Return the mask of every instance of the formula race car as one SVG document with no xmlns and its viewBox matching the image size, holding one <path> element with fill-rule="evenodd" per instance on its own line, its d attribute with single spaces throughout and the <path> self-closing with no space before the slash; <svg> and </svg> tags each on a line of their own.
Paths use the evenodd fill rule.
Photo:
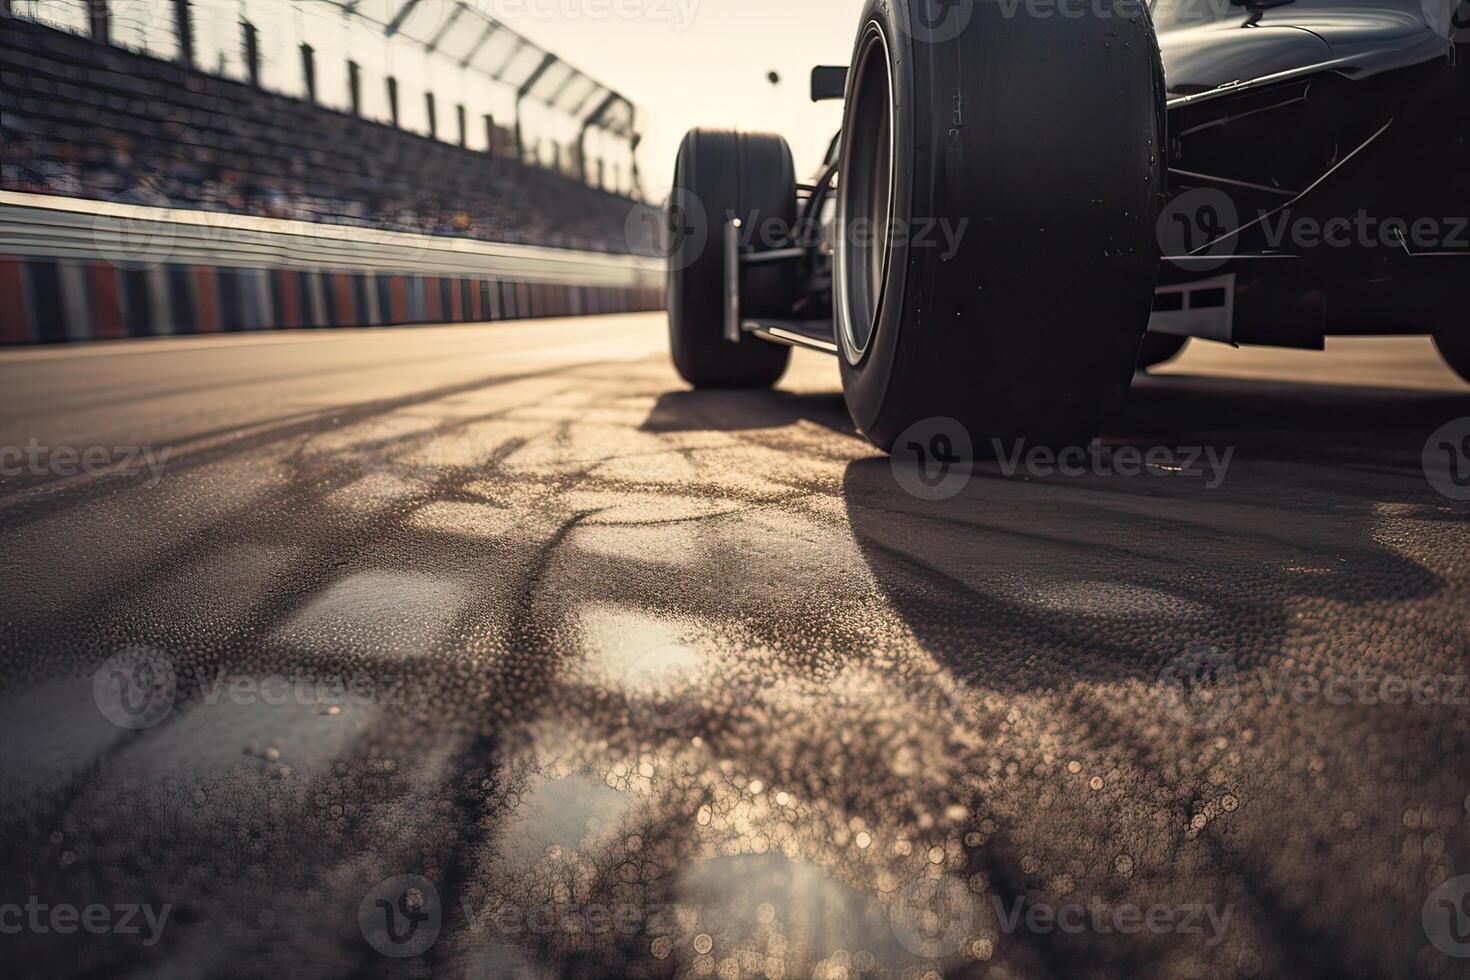
<svg viewBox="0 0 1470 980">
<path fill-rule="evenodd" d="M 670 338 L 677 371 L 695 387 L 770 386 L 780 379 L 794 345 L 836 355 L 847 405 L 857 428 L 884 450 L 920 419 L 951 418 L 966 426 L 978 451 L 1019 440 L 1068 444 L 1091 438 L 1138 368 L 1167 360 L 1190 338 L 1319 349 L 1328 334 L 1431 333 L 1450 366 L 1470 380 L 1470 326 L 1451 286 L 1470 271 L 1470 71 L 1464 67 L 1470 8 L 1451 0 L 867 0 L 849 67 L 813 70 L 812 97 L 845 99 L 842 128 L 815 180 L 798 184 L 788 143 L 779 135 L 696 129 L 683 139 L 668 205 Z"/>
</svg>

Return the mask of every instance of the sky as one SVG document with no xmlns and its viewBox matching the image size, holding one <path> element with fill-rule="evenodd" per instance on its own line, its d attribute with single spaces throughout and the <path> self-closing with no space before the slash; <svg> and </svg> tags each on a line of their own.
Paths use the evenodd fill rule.
<svg viewBox="0 0 1470 980">
<path fill-rule="evenodd" d="M 630 98 L 642 111 L 643 142 L 639 161 L 645 193 L 657 200 L 669 184 L 679 141 L 691 126 L 710 125 L 780 132 L 791 142 L 800 178 L 814 171 L 840 121 L 840 102 L 810 103 L 808 73 L 816 64 L 846 64 L 850 58 L 862 0 L 476 0 L 477 6 Z M 772 86 L 765 76 L 774 69 L 781 77 L 780 85 Z"/>
</svg>

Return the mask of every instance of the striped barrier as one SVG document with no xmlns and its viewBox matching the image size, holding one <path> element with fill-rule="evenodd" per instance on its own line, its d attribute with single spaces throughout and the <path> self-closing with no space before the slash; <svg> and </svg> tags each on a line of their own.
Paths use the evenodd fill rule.
<svg viewBox="0 0 1470 980">
<path fill-rule="evenodd" d="M 0 255 L 0 292 L 7 298 L 0 312 L 0 343 L 6 344 L 262 330 L 496 321 L 556 316 L 578 316 L 662 309 L 662 290 L 655 287 L 594 287 L 373 273 L 299 272 L 172 265 L 145 271 L 119 269 L 109 264 Z"/>
<path fill-rule="evenodd" d="M 278 329 L 358 327 L 447 322 L 477 322 L 644 311 L 663 307 L 662 272 L 658 262 L 634 257 L 312 225 L 308 223 L 181 211 L 0 192 L 0 343 L 8 344 Z M 132 261 L 139 239 L 168 244 Z"/>
</svg>

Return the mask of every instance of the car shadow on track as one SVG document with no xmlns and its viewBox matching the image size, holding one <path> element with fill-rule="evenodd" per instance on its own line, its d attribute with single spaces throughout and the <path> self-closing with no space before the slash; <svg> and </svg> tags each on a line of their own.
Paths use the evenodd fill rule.
<svg viewBox="0 0 1470 980">
<path fill-rule="evenodd" d="M 1077 477 L 1013 467 L 994 460 L 977 463 L 964 489 L 944 500 L 921 500 L 903 490 L 887 458 L 853 460 L 844 473 L 842 489 L 851 528 L 879 590 L 927 649 L 958 674 L 1004 690 L 1050 689 L 1076 681 L 1151 677 L 1194 646 L 1223 650 L 1242 667 L 1276 660 L 1304 602 L 1342 609 L 1431 598 L 1445 588 L 1441 577 L 1402 548 L 1384 544 L 1388 524 L 1426 538 L 1435 524 L 1464 522 L 1465 506 L 1440 496 L 1424 477 L 1419 458 L 1428 435 L 1449 419 L 1470 415 L 1470 397 L 1314 385 L 1194 378 L 1140 379 L 1124 411 L 1100 442 L 1099 463 Z M 1125 445 L 1143 452 L 1161 446 L 1181 462 L 1190 446 L 1210 446 L 1229 466 L 1193 476 L 1159 469 L 1120 476 L 1111 454 Z"/>
<path fill-rule="evenodd" d="M 661 394 L 640 429 L 656 433 L 704 430 L 731 431 L 782 428 L 804 419 L 845 435 L 857 435 L 839 393 L 795 393 L 776 390 L 679 390 Z"/>
<path fill-rule="evenodd" d="M 1134 382 L 1125 407 L 1110 427 L 1108 441 L 1186 440 L 1208 438 L 1233 445 L 1256 456 L 1327 461 L 1366 459 L 1384 466 L 1401 465 L 1417 469 L 1426 438 L 1448 420 L 1470 415 L 1470 394 L 1313 383 L 1231 379 L 1193 375 L 1139 376 Z"/>
<path fill-rule="evenodd" d="M 849 526 L 879 594 L 937 663 L 984 703 L 1015 706 L 991 737 L 1006 747 L 1011 728 L 1040 727 L 1073 762 L 1076 786 L 1100 801 L 1117 774 L 1135 782 L 1133 800 L 1210 800 L 1220 779 L 1258 812 L 1198 836 L 1195 895 L 1237 910 L 1288 976 L 1404 976 L 1422 939 L 1411 923 L 1355 918 L 1374 885 L 1359 886 L 1331 845 L 1342 838 L 1341 813 L 1374 812 L 1369 799 L 1398 799 L 1418 773 L 1437 772 L 1462 749 L 1455 705 L 1280 700 L 1287 679 L 1436 677 L 1464 661 L 1462 535 L 1470 507 L 1440 495 L 1427 480 L 1420 460 L 1428 436 L 1449 420 L 1470 416 L 1470 397 L 1307 384 L 1174 377 L 1142 379 L 1100 444 L 1109 449 L 1204 445 L 1235 452 L 1218 485 L 1180 475 L 1091 472 L 1075 477 L 1004 472 L 999 461 L 980 462 L 957 495 L 925 501 L 904 492 L 887 458 L 849 462 L 841 483 Z M 1060 835 L 1089 839 L 1071 815 L 1089 805 L 1066 792 L 1068 777 L 1048 773 L 1013 797 L 985 851 L 993 895 L 1026 880 L 1006 855 L 1034 843 L 1036 812 Z M 1102 945 L 1051 934 L 1030 937 L 1032 950 L 1058 974 L 1088 971 L 1105 955 Z M 1118 954 L 1124 975 L 1154 975 L 1188 948 L 1172 938 L 1132 943 Z M 1352 866 L 1394 862 L 1391 829 L 1352 840 Z M 1181 845 L 1169 862 L 1168 879 L 1141 886 L 1152 899 L 1192 874 L 1187 848 Z M 1448 786 L 1436 805 L 1458 808 L 1465 786 Z M 1340 901 L 1331 926 L 1312 916 Z M 1313 780 L 1300 773 L 1321 764 L 1334 775 Z M 1361 761 L 1365 743 L 1382 747 L 1371 765 Z M 1181 818 L 1164 810 L 1152 815 L 1158 828 Z M 1189 803 L 1198 828 L 1209 805 Z M 1293 851 L 1323 856 L 1297 866 Z M 1368 818 L 1392 829 L 1396 813 Z"/>
</svg>

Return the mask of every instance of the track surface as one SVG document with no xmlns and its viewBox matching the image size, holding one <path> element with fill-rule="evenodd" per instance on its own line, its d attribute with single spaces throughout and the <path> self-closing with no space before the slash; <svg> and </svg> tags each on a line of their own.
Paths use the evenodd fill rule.
<svg viewBox="0 0 1470 980">
<path fill-rule="evenodd" d="M 1296 685 L 1341 676 L 1408 680 L 1465 675 L 1470 567 L 1466 509 L 1428 484 L 1419 457 L 1431 431 L 1470 412 L 1470 394 L 1419 340 L 1354 340 L 1317 355 L 1195 346 L 1138 385 L 1107 446 L 1234 448 L 1221 482 L 1174 474 L 1009 477 L 988 462 L 954 498 L 917 500 L 849 426 L 830 360 L 800 352 L 776 393 L 689 393 L 670 371 L 658 316 L 507 325 L 166 340 L 0 353 L 0 446 L 170 451 L 161 474 L 23 472 L 0 483 L 5 608 L 0 644 L 0 902 L 169 906 L 157 935 L 7 928 L 0 945 L 9 975 L 250 975 L 892 977 L 1463 977 L 1470 965 L 1432 945 L 1420 918 L 1432 888 L 1470 870 L 1470 705 L 1453 680 L 1403 704 L 1336 703 Z M 415 892 L 379 881 L 407 873 L 427 879 Z"/>
</svg>

